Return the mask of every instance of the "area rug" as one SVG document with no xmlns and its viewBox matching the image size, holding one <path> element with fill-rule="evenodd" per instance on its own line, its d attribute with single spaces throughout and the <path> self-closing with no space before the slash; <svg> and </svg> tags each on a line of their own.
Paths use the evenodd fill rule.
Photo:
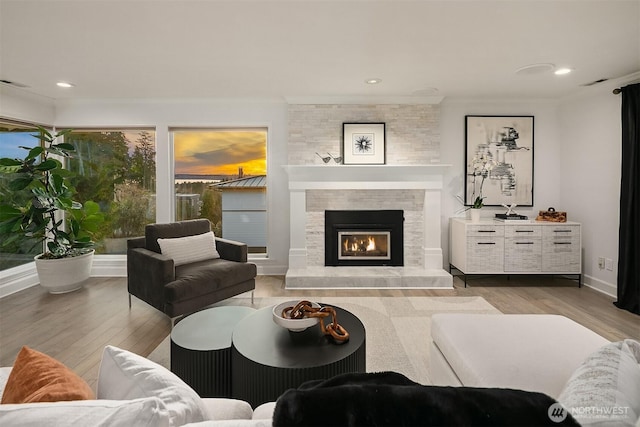
<svg viewBox="0 0 640 427">
<path fill-rule="evenodd" d="M 431 316 L 436 313 L 473 313 L 500 314 L 498 310 L 481 297 L 323 297 L 320 302 L 342 307 L 357 316 L 365 326 L 366 334 L 366 364 L 368 372 L 391 371 L 398 372 L 421 384 L 432 384 L 429 373 Z M 147 358 L 170 368 L 170 340 L 168 336 Z M 279 303 L 295 299 L 290 297 L 278 298 L 255 298 L 253 308 L 269 307 Z M 231 298 L 216 306 L 226 305 L 251 306 L 250 298 L 237 297 Z"/>
</svg>

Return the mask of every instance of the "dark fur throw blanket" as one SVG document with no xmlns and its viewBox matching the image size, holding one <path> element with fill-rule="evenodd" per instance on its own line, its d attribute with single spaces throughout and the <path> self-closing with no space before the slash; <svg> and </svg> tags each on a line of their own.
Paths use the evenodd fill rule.
<svg viewBox="0 0 640 427">
<path fill-rule="evenodd" d="M 509 389 L 425 386 L 418 384 L 395 372 L 339 375 L 330 379 L 308 382 L 295 389 L 288 390 L 278 398 L 273 419 L 273 427 L 302 426 L 564 426 L 580 426 L 566 410 L 562 413 L 555 412 L 552 421 L 549 408 L 557 402 L 546 394 Z"/>
</svg>

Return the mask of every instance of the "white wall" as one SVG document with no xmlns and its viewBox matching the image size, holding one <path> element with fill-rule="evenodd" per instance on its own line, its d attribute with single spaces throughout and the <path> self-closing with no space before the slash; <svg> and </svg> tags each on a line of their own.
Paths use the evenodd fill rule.
<svg viewBox="0 0 640 427">
<path fill-rule="evenodd" d="M 287 161 L 287 105 L 283 102 L 223 100 L 94 100 L 73 101 L 57 101 L 55 124 L 63 128 L 126 126 L 155 127 L 157 146 L 157 222 L 171 222 L 172 216 L 168 206 L 173 207 L 173 177 L 172 144 L 169 137 L 169 129 L 175 127 L 268 127 L 267 159 L 268 181 L 267 185 L 268 199 L 268 259 L 255 260 L 261 274 L 284 274 L 288 261 L 289 229 L 288 219 L 289 205 L 286 173 L 282 167 Z"/>
<path fill-rule="evenodd" d="M 32 94 L 24 90 L 15 88 L 4 84 L 0 84 L 0 117 L 25 122 L 46 125 L 54 125 L 55 111 L 54 101 L 49 98 Z"/>
<path fill-rule="evenodd" d="M 619 86 L 620 82 L 614 82 L 584 89 L 579 95 L 563 100 L 559 112 L 559 137 L 561 149 L 562 167 L 561 198 L 571 220 L 582 222 L 583 270 L 585 281 L 589 285 L 612 295 L 616 295 L 617 277 L 619 218 L 619 204 L 621 152 L 621 95 L 612 95 L 612 89 Z M 598 269 L 598 257 L 612 259 L 612 270 Z"/>
</svg>

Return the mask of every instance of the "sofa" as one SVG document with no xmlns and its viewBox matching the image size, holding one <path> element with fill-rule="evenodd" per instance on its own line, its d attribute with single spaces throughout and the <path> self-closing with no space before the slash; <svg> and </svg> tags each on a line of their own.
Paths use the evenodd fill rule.
<svg viewBox="0 0 640 427">
<path fill-rule="evenodd" d="M 564 316 L 540 314 L 464 314 L 443 313 L 432 316 L 429 370 L 433 384 L 441 386 L 507 388 L 543 393 L 555 399 L 583 426 L 640 426 L 640 343 L 631 339 L 613 343 L 585 327 Z"/>
<path fill-rule="evenodd" d="M 7 427 L 11 426 L 30 427 L 80 426 L 129 427 L 133 426 L 166 427 L 187 425 L 269 427 L 275 403 L 266 403 L 253 410 L 248 403 L 240 400 L 221 398 L 201 398 L 178 377 L 165 368 L 141 356 L 113 346 L 106 346 L 102 356 L 95 393 L 83 380 L 63 365 L 48 356 L 27 347 L 20 351 L 13 366 L 0 368 L 0 425 Z M 4 401 L 15 402 L 16 398 L 24 403 L 7 403 Z"/>
</svg>

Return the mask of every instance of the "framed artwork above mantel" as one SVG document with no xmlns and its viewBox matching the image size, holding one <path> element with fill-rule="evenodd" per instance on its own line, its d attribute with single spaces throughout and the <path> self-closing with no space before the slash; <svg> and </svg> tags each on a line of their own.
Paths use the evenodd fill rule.
<svg viewBox="0 0 640 427">
<path fill-rule="evenodd" d="M 526 207 L 533 207 L 534 135 L 534 116 L 494 116 L 466 115 L 465 120 L 465 206 L 472 206 L 477 197 L 482 197 L 484 206 L 516 205 Z"/>
<path fill-rule="evenodd" d="M 369 165 L 383 165 L 386 161 L 385 134 L 385 123 L 343 123 L 343 142 L 342 146 L 343 158 L 343 164 L 348 165 L 366 164 Z"/>
</svg>

